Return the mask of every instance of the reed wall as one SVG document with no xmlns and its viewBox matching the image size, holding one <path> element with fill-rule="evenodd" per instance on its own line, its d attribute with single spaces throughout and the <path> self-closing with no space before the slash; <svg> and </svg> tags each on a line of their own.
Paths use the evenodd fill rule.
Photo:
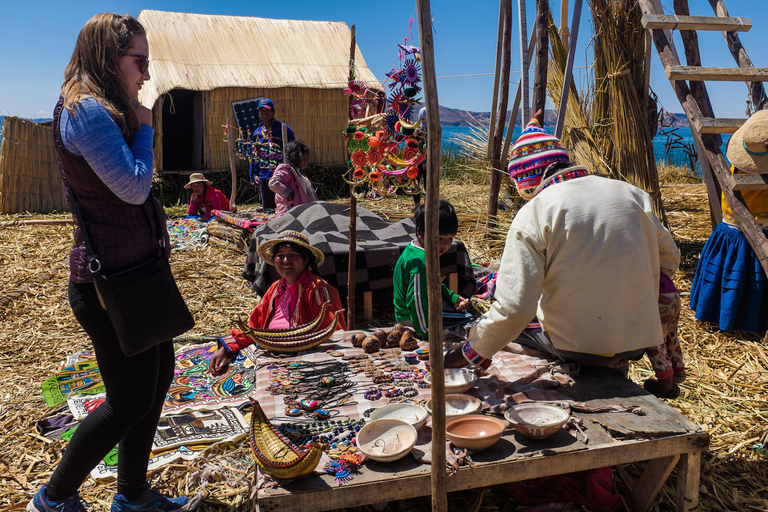
<svg viewBox="0 0 768 512">
<path fill-rule="evenodd" d="M 54 147 L 51 128 L 15 117 L 6 117 L 3 124 L 3 136 L 0 148 L 0 213 L 8 214 L 24 212 L 46 213 L 66 210 L 65 200 Z"/>
</svg>

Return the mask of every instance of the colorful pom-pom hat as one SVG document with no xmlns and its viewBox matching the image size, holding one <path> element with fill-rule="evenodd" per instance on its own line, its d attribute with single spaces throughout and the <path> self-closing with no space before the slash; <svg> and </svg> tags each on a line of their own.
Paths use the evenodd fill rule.
<svg viewBox="0 0 768 512">
<path fill-rule="evenodd" d="M 288 242 L 308 249 L 315 257 L 317 267 L 322 266 L 324 259 L 324 255 L 322 251 L 310 245 L 308 238 L 303 234 L 296 231 L 290 230 L 282 232 L 274 239 L 265 241 L 260 244 L 257 249 L 257 253 L 260 258 L 268 264 L 273 265 L 274 251 L 277 245 Z"/>
<path fill-rule="evenodd" d="M 726 154 L 730 163 L 740 170 L 750 173 L 768 173 L 768 127 L 768 111 L 762 110 L 753 114 L 730 138 L 726 150 Z"/>
<path fill-rule="evenodd" d="M 526 200 L 532 199 L 546 169 L 551 163 L 558 162 L 570 163 L 569 154 L 559 139 L 543 130 L 536 119 L 538 111 L 522 132 L 512 149 L 508 167 L 510 177 L 514 182 L 521 196 Z"/>
</svg>

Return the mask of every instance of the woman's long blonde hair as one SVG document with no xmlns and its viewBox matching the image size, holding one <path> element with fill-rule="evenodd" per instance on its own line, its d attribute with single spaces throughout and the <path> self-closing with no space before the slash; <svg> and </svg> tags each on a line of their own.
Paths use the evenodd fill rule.
<svg viewBox="0 0 768 512">
<path fill-rule="evenodd" d="M 111 114 L 120 128 L 124 138 L 129 141 L 140 128 L 140 121 L 128 93 L 127 85 L 119 68 L 119 60 L 131 49 L 134 35 L 146 35 L 143 26 L 134 18 L 129 15 L 119 15 L 111 13 L 102 13 L 92 17 L 80 31 L 71 59 L 66 68 L 61 92 L 65 107 L 74 115 L 74 107 L 87 96 L 91 96 L 101 103 Z"/>
</svg>

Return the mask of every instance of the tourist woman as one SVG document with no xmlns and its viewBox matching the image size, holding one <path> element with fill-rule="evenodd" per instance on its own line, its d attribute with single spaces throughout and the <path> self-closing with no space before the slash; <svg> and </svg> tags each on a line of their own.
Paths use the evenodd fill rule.
<svg viewBox="0 0 768 512">
<path fill-rule="evenodd" d="M 158 238 L 166 239 L 166 251 L 170 251 L 163 207 L 150 194 L 153 171 L 153 141 L 152 112 L 138 103 L 138 92 L 149 78 L 148 42 L 143 26 L 131 16 L 103 13 L 92 17 L 81 30 L 70 61 L 65 70 L 61 96 L 54 113 L 53 129 L 60 170 L 73 194 L 66 193 L 70 209 L 77 205 L 103 270 L 108 271 L 131 267 L 158 254 Z M 188 498 L 168 498 L 149 487 L 146 478 L 149 457 L 164 400 L 173 375 L 175 362 L 172 341 L 164 342 L 131 357 L 125 356 L 106 310 L 102 308 L 94 286 L 82 233 L 77 227 L 70 259 L 69 301 L 76 318 L 91 340 L 106 391 L 106 400 L 80 423 L 52 476 L 27 505 L 27 512 L 85 512 L 87 508 L 77 491 L 91 471 L 115 446 L 119 444 L 117 490 L 111 505 L 111 512 L 160 510 L 165 511 L 179 510 Z"/>
<path fill-rule="evenodd" d="M 275 267 L 281 279 L 272 284 L 250 315 L 248 325 L 253 328 L 262 329 L 288 329 L 307 323 L 316 318 L 321 312 L 323 304 L 329 303 L 318 329 L 326 328 L 333 322 L 335 314 L 339 316 L 337 330 L 346 330 L 346 325 L 343 314 L 341 301 L 337 290 L 316 274 L 318 267 L 322 265 L 324 258 L 322 251 L 310 245 L 305 235 L 295 231 L 286 231 L 279 234 L 275 239 L 262 242 L 257 249 L 260 258 Z M 210 360 L 209 369 L 213 375 L 222 375 L 227 369 L 231 358 L 242 348 L 253 343 L 249 339 L 242 335 L 240 331 L 233 329 L 230 336 L 223 339 L 218 350 Z"/>
</svg>

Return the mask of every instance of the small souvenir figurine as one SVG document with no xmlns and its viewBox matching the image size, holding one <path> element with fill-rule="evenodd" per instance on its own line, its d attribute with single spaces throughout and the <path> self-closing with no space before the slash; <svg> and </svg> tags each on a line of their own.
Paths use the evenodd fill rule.
<svg viewBox="0 0 768 512">
<path fill-rule="evenodd" d="M 352 344 L 355 347 L 362 347 L 364 341 L 366 337 L 364 333 L 356 333 L 351 336 Z"/>
<path fill-rule="evenodd" d="M 374 337 L 375 336 L 371 336 L 364 339 L 362 347 L 366 353 L 371 353 L 378 352 L 381 347 L 381 343 L 378 338 Z"/>
<path fill-rule="evenodd" d="M 400 346 L 400 341 L 398 336 L 393 333 L 391 333 L 386 337 L 387 345 L 388 347 L 393 348 Z"/>
<path fill-rule="evenodd" d="M 409 331 L 402 336 L 399 343 L 399 347 L 404 351 L 408 351 L 408 352 L 416 350 L 418 348 L 418 344 L 415 338 L 411 335 Z"/>
<path fill-rule="evenodd" d="M 373 331 L 372 336 L 378 339 L 380 343 L 381 346 L 385 346 L 387 342 L 387 333 L 382 329 L 377 329 Z"/>
</svg>

